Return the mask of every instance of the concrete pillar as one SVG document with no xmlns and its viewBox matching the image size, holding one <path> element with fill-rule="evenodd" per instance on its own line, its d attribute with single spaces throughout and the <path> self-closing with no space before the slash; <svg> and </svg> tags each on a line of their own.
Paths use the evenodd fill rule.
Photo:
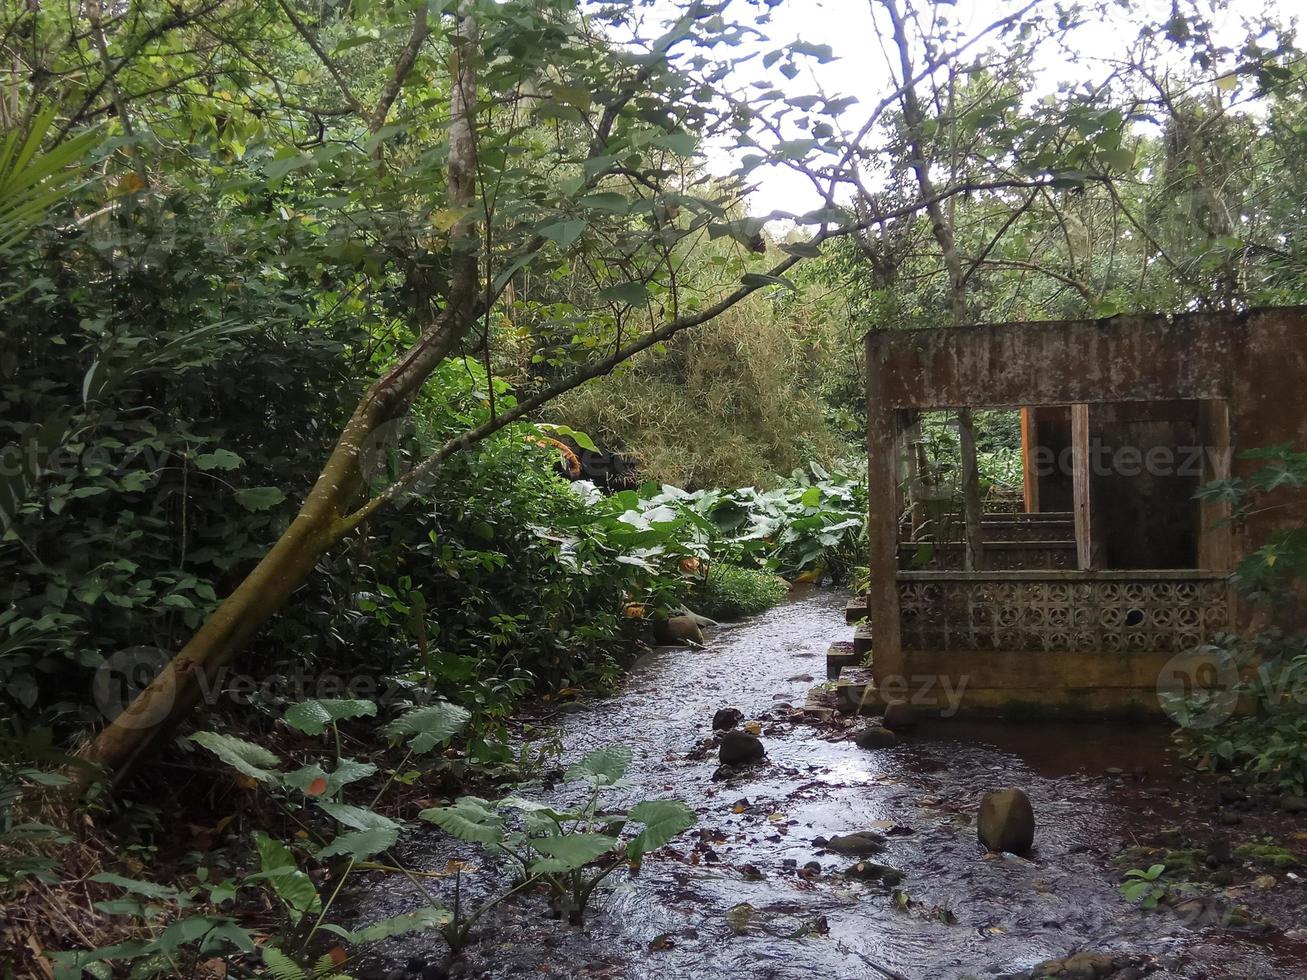
<svg viewBox="0 0 1307 980">
<path fill-rule="evenodd" d="M 1072 439 L 1072 464 L 1075 536 L 1077 548 L 1077 567 L 1082 570 L 1093 568 L 1093 557 L 1091 523 L 1089 438 L 1089 406 L 1083 403 L 1071 405 Z"/>
<path fill-rule="evenodd" d="M 873 634 L 873 673 L 879 683 L 886 678 L 906 675 L 901 647 L 897 582 L 899 449 L 895 411 L 883 402 L 882 365 L 868 353 L 867 362 L 867 424 L 869 520 L 868 525 L 870 582 L 867 599 Z"/>
</svg>

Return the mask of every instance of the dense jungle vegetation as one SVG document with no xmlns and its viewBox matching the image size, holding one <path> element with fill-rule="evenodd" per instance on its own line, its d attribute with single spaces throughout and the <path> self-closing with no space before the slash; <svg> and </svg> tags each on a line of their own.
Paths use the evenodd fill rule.
<svg viewBox="0 0 1307 980">
<path fill-rule="evenodd" d="M 0 875 L 12 976 L 348 976 L 351 957 L 381 936 L 438 928 L 457 952 L 477 915 L 430 891 L 430 910 L 354 932 L 336 922 L 332 905 L 352 873 L 399 863 L 394 846 L 420 820 L 497 851 L 578 920 L 598 882 L 686 831 L 694 815 L 661 794 L 615 819 L 597 804 L 630 759 L 619 746 L 597 752 L 567 772 L 590 800 L 568 815 L 534 808 L 511 791 L 554 765 L 546 736 L 513 720 L 523 704 L 564 704 L 611 686 L 670 615 L 740 618 L 779 602 L 793 579 L 849 582 L 862 562 L 865 515 L 861 336 L 868 330 L 1304 302 L 1307 71 L 1291 25 L 1276 14 L 1179 3 L 1160 21 L 1129 4 L 995 4 L 982 19 L 942 5 L 876 0 L 866 49 L 881 73 L 857 94 L 823 88 L 813 70 L 836 57 L 827 41 L 774 32 L 776 0 L 621 4 L 534 0 L 198 0 L 76 4 L 11 1 L 0 9 L 0 797 Z M 1020 484 L 1012 418 L 964 414 L 931 434 L 947 457 L 966 428 L 987 487 Z M 757 214 L 750 187 L 774 168 L 802 175 L 813 204 Z M 613 460 L 635 467 L 620 489 L 560 476 L 577 458 Z M 1125 27 L 1111 52 L 1080 50 L 1082 26 L 1100 19 Z M 1050 80 L 1049 64 L 1069 60 L 1084 72 Z"/>
</svg>

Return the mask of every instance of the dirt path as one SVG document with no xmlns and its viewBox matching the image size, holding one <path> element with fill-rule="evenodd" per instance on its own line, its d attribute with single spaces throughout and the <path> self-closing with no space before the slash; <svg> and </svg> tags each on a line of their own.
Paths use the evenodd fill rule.
<svg viewBox="0 0 1307 980">
<path fill-rule="evenodd" d="M 1307 909 L 1307 889 L 1300 878 L 1277 874 L 1276 929 L 1229 928 L 1224 910 L 1255 894 L 1249 882 L 1258 871 L 1241 867 L 1221 903 L 1188 910 L 1193 926 L 1174 912 L 1140 913 L 1120 897 L 1121 869 L 1111 864 L 1129 846 L 1147 843 L 1178 820 L 1189 834 L 1217 816 L 1189 798 L 1163 757 L 1164 732 L 1115 726 L 938 725 L 910 736 L 897 749 L 866 751 L 822 728 L 789 722 L 777 702 L 800 704 L 824 674 L 824 652 L 832 640 L 847 638 L 840 594 L 816 591 L 744 624 L 718 630 L 705 651 L 659 650 L 635 667 L 622 694 L 561 718 L 565 762 L 603 744 L 622 742 L 636 750 L 625 804 L 650 796 L 676 796 L 697 810 L 700 825 L 632 876 L 619 872 L 583 931 L 547 919 L 541 900 L 505 904 L 454 973 L 469 976 L 677 978 L 847 978 L 883 976 L 882 969 L 911 979 L 1019 976 L 1040 961 L 1087 950 L 1139 954 L 1148 975 L 1159 979 L 1232 977 L 1307 977 L 1307 941 L 1283 935 Z M 983 791 L 1003 786 L 1021 786 L 1034 802 L 1039 829 L 1032 859 L 986 857 L 976 841 L 972 820 Z M 763 722 L 767 761 L 738 776 L 715 780 L 716 754 L 694 752 L 709 735 L 714 710 L 730 705 Z M 854 860 L 822 849 L 813 838 L 889 826 L 896 823 L 881 861 L 904 871 L 899 890 L 849 880 L 842 874 Z M 417 937 L 387 948 L 381 976 L 439 975 L 444 949 L 435 937 Z M 415 866 L 438 869 L 457 856 L 479 865 L 471 887 L 484 887 L 497 873 L 471 850 L 434 834 L 408 851 Z M 419 905 L 403 880 L 374 878 L 359 907 L 366 920 Z M 1250 825 L 1226 828 L 1234 843 L 1257 829 Z"/>
</svg>

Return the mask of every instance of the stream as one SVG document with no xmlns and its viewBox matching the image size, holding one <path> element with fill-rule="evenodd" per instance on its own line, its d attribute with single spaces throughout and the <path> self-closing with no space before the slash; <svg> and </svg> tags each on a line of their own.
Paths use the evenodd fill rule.
<svg viewBox="0 0 1307 980">
<path fill-rule="evenodd" d="M 1255 814 L 1230 817 L 1225 827 L 1186 769 L 1166 756 L 1167 730 L 1126 723 L 1075 725 L 932 722 L 907 735 L 897 748 L 863 751 L 835 727 L 792 722 L 780 702 L 802 706 L 809 690 L 824 681 L 826 648 L 852 634 L 843 619 L 844 592 L 811 589 L 755 619 L 712 631 L 705 650 L 658 648 L 636 664 L 616 697 L 586 703 L 555 718 L 565 764 L 604 744 L 623 743 L 634 749 L 629 788 L 613 790 L 607 802 L 620 808 L 650 797 L 676 797 L 697 811 L 698 825 L 649 858 L 637 874 L 621 869 L 610 878 L 581 929 L 550 918 L 543 898 L 530 896 L 504 903 L 477 925 L 479 940 L 452 967 L 452 975 L 493 977 L 706 978 L 992 978 L 1023 974 L 1042 961 L 1083 951 L 1131 954 L 1140 962 L 1119 975 L 1158 978 L 1307 978 L 1304 875 L 1278 873 L 1270 926 L 1236 929 L 1217 916 L 1140 911 L 1118 893 L 1123 871 L 1111 859 L 1171 825 L 1241 840 L 1262 829 Z M 1033 801 L 1038 826 L 1031 857 L 985 855 L 973 819 L 984 791 L 1019 786 Z M 702 752 L 716 709 L 733 706 L 762 723 L 767 759 L 737 775 L 715 779 L 717 751 Z M 465 861 L 464 897 L 502 886 L 501 870 L 484 855 L 434 829 L 408 842 L 400 855 L 413 867 L 434 872 Z M 863 830 L 888 834 L 888 848 L 874 859 L 904 872 L 899 891 L 843 876 L 856 859 L 821 849 L 813 838 Z M 447 953 L 439 937 L 419 934 L 382 945 L 367 977 L 442 976 Z M 360 923 L 411 910 L 423 901 L 404 877 L 371 874 L 352 897 Z M 1307 824 L 1277 813 L 1269 826 L 1282 838 L 1307 839 Z M 451 901 L 452 878 L 426 880 L 445 902 Z M 1242 879 L 1225 892 L 1232 903 L 1253 891 Z M 564 789 L 525 794 L 549 801 Z"/>
</svg>

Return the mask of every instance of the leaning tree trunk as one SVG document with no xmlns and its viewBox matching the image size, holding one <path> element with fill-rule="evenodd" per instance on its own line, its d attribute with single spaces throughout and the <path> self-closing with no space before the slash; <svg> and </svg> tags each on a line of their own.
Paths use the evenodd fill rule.
<svg viewBox="0 0 1307 980">
<path fill-rule="evenodd" d="M 262 559 L 152 682 L 77 755 L 88 765 L 76 768 L 78 781 L 83 784 L 98 767 L 119 781 L 198 704 L 205 685 L 242 652 L 260 627 L 270 619 L 309 576 L 320 558 L 357 526 L 358 516 L 351 511 L 365 485 L 359 460 L 364 446 L 380 427 L 404 413 L 436 366 L 447 356 L 475 318 L 479 285 L 474 222 L 465 216 L 451 231 L 451 286 L 445 307 L 427 322 L 417 342 L 361 399 L 294 520 Z M 474 200 L 477 31 L 473 18 L 462 15 L 455 33 L 449 138 L 448 198 L 450 209 L 467 214 Z"/>
</svg>

